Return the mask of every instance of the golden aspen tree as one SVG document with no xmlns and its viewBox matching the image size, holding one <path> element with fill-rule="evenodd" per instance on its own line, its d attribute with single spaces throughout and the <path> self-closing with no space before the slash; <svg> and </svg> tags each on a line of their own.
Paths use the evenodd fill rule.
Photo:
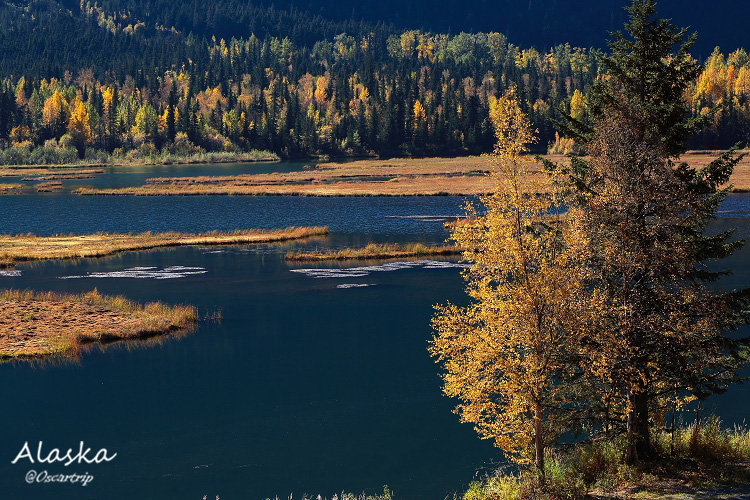
<svg viewBox="0 0 750 500">
<path fill-rule="evenodd" d="M 585 120 L 585 112 L 586 110 L 584 97 L 581 91 L 575 88 L 572 98 L 571 96 L 570 111 L 570 116 L 576 120 L 581 121 Z"/>
<path fill-rule="evenodd" d="M 58 137 L 64 133 L 66 129 L 70 115 L 70 107 L 60 91 L 56 89 L 49 98 L 45 100 L 42 112 L 42 119 L 43 123 L 47 128 L 52 137 Z"/>
<path fill-rule="evenodd" d="M 426 120 L 426 113 L 424 108 L 419 100 L 416 100 L 413 109 L 413 128 L 416 129 L 418 128 L 420 123 Z"/>
<path fill-rule="evenodd" d="M 555 179 L 539 169 L 527 153 L 527 145 L 534 140 L 529 121 L 520 108 L 512 88 L 501 98 L 491 100 L 490 116 L 498 138 L 495 150 L 489 157 L 492 167 L 493 194 L 481 198 L 484 211 L 473 205 L 467 206 L 468 220 L 454 229 L 451 238 L 465 249 L 463 256 L 471 265 L 464 275 L 468 283 L 465 291 L 473 301 L 465 307 L 450 304 L 438 307 L 433 319 L 434 335 L 429 350 L 443 366 L 444 392 L 460 401 L 455 410 L 462 422 L 473 423 L 481 438 L 490 439 L 511 458 L 520 464 L 533 462 L 537 471 L 543 475 L 545 446 L 553 441 L 567 428 L 566 417 L 572 413 L 573 375 L 578 372 L 577 345 L 587 322 L 585 311 L 595 303 L 595 295 L 584 293 L 582 269 L 577 260 L 586 243 L 572 222 L 576 219 L 565 213 L 565 200 L 555 188 Z"/>
<path fill-rule="evenodd" d="M 83 157 L 86 146 L 90 143 L 91 137 L 91 133 L 89 116 L 85 106 L 79 99 L 75 99 L 72 105 L 72 110 L 68 126 L 68 132 L 71 136 L 80 157 Z"/>
</svg>

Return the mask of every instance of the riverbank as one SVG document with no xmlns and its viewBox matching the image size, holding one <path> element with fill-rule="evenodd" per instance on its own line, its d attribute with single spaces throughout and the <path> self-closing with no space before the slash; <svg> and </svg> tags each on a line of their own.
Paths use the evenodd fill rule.
<svg viewBox="0 0 750 500">
<path fill-rule="evenodd" d="M 219 245 L 253 243 L 269 243 L 327 235 L 328 227 L 293 227 L 279 230 L 241 230 L 230 232 L 214 232 L 197 234 L 173 233 L 142 233 L 138 235 L 101 233 L 91 235 L 42 237 L 31 235 L 0 235 L 0 267 L 10 267 L 19 262 L 55 259 L 69 259 L 106 256 L 120 252 L 165 247 L 193 245 Z"/>
<path fill-rule="evenodd" d="M 444 256 L 462 254 L 462 249 L 456 246 L 445 245 L 441 246 L 428 246 L 419 243 L 402 245 L 396 244 L 384 245 L 370 244 L 363 248 L 357 249 L 345 249 L 323 252 L 302 252 L 286 254 L 285 259 L 289 261 L 303 261 L 301 262 L 336 260 L 367 260 L 441 255 Z"/>
<path fill-rule="evenodd" d="M 489 159 L 481 156 L 451 158 L 407 158 L 380 160 L 370 159 L 339 163 L 334 162 L 320 163 L 302 172 L 223 176 L 165 177 L 148 179 L 143 186 L 108 189 L 80 188 L 73 192 L 82 195 L 185 196 L 208 195 L 273 195 L 326 197 L 347 196 L 475 196 L 490 193 L 494 188 L 494 183 L 488 175 L 491 167 Z M 750 158 L 746 157 L 737 166 L 732 180 L 734 192 L 750 191 Z M 681 159 L 695 167 L 704 166 L 712 157 L 707 154 L 695 152 L 684 155 Z M 557 162 L 567 161 L 565 157 L 558 155 L 544 157 Z"/>
<path fill-rule="evenodd" d="M 677 426 L 674 435 L 664 430 L 652 431 L 653 458 L 628 465 L 622 463 L 624 444 L 624 437 L 600 440 L 593 443 L 582 443 L 562 451 L 551 452 L 545 459 L 545 478 L 543 482 L 532 470 L 523 470 L 518 474 L 510 474 L 499 471 L 480 482 L 473 483 L 463 495 L 463 500 L 515 499 L 525 498 L 546 499 L 560 498 L 581 499 L 618 499 L 631 498 L 661 500 L 685 500 L 699 498 L 721 499 L 738 498 L 739 494 L 750 495 L 750 430 L 744 427 L 722 428 L 717 417 L 710 417 L 701 425 Z"/>
<path fill-rule="evenodd" d="M 94 151 L 90 156 L 87 152 L 86 158 L 79 159 L 73 148 L 56 148 L 52 146 L 38 146 L 34 149 L 24 146 L 17 146 L 0 151 L 0 164 L 8 168 L 36 168 L 40 167 L 62 168 L 151 165 L 211 163 L 242 162 L 262 162 L 279 161 L 280 157 L 273 152 L 262 150 L 254 150 L 243 152 L 233 152 L 221 151 L 215 152 L 197 151 L 188 153 L 152 152 L 144 153 L 138 150 L 133 150 L 116 154 L 110 154 L 103 151 Z"/>
<path fill-rule="evenodd" d="M 0 359 L 23 359 L 74 355 L 87 345 L 102 344 L 129 339 L 141 339 L 188 329 L 197 321 L 197 310 L 191 306 L 170 306 L 157 302 L 140 305 L 121 297 L 101 296 L 96 290 L 82 295 L 64 295 L 49 293 L 38 293 L 9 290 L 0 292 Z"/>
</svg>

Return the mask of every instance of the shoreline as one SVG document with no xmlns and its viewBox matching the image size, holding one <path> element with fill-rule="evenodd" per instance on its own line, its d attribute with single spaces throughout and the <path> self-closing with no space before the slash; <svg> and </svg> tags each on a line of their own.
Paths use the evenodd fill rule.
<svg viewBox="0 0 750 500">
<path fill-rule="evenodd" d="M 116 166 L 170 165 L 182 165 L 218 163 L 236 163 L 277 162 L 282 160 L 276 153 L 269 151 L 251 150 L 253 151 L 236 153 L 228 152 L 206 152 L 181 155 L 167 153 L 158 155 L 154 154 L 128 159 L 118 156 L 107 155 L 108 161 L 94 161 L 82 159 L 71 163 L 56 163 L 34 164 L 25 163 L 13 164 L 0 164 L 0 168 L 18 169 L 51 168 L 55 169 L 78 168 L 96 168 Z"/>
</svg>

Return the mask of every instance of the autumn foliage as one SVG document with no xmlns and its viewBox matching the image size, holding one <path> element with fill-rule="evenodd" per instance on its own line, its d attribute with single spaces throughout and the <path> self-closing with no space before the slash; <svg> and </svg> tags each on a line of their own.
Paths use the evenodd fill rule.
<svg viewBox="0 0 750 500">
<path fill-rule="evenodd" d="M 432 323 L 437 332 L 430 350 L 444 365 L 445 393 L 460 400 L 457 410 L 463 422 L 473 423 L 482 438 L 493 439 L 498 447 L 522 463 L 532 460 L 529 450 L 533 449 L 537 469 L 544 470 L 544 443 L 553 442 L 564 427 L 573 402 L 574 377 L 578 372 L 576 347 L 585 335 L 587 311 L 592 309 L 591 297 L 584 292 L 584 271 L 579 264 L 586 237 L 571 223 L 574 219 L 565 214 L 565 200 L 555 188 L 555 177 L 537 171 L 539 166 L 523 153 L 534 139 L 528 119 L 521 111 L 514 90 L 509 91 L 491 104 L 491 116 L 498 140 L 490 159 L 496 188 L 493 194 L 481 198 L 483 209 L 468 205 L 468 222 L 455 227 L 451 238 L 465 250 L 464 257 L 472 265 L 465 275 L 472 304 L 464 307 L 449 304 L 440 307 Z"/>
</svg>

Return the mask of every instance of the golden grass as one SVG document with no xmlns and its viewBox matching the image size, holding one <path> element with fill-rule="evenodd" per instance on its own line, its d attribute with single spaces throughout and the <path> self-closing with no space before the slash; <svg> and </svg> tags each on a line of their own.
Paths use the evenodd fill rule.
<svg viewBox="0 0 750 500">
<path fill-rule="evenodd" d="M 210 176 L 148 179 L 144 186 L 118 189 L 96 189 L 82 188 L 75 191 L 84 195 L 135 195 L 144 196 L 167 195 L 277 195 L 300 196 L 412 196 L 417 195 L 434 196 L 438 195 L 467 196 L 485 193 L 491 189 L 491 183 L 486 180 L 489 165 L 488 160 L 482 157 L 458 158 L 398 159 L 384 160 L 364 160 L 342 163 L 324 163 L 303 172 L 251 175 L 223 176 Z"/>
<path fill-rule="evenodd" d="M 384 245 L 370 244 L 363 248 L 357 249 L 344 249 L 336 251 L 322 252 L 302 252 L 286 254 L 285 259 L 289 261 L 314 261 L 337 260 L 364 260 L 397 258 L 423 256 L 430 255 L 456 255 L 462 253 L 462 249 L 456 246 L 442 245 L 444 246 L 428 246 L 419 243 L 415 244 L 407 244 L 403 245 L 395 244 Z"/>
<path fill-rule="evenodd" d="M 92 235 L 39 237 L 32 235 L 0 235 L 0 267 L 6 267 L 18 262 L 52 259 L 66 259 L 105 256 L 120 252 L 162 247 L 193 245 L 216 245 L 276 242 L 329 234 L 327 227 L 299 227 L 276 230 L 241 230 L 230 232 L 213 232 L 198 234 L 187 234 L 174 232 L 166 233 L 154 233 L 148 232 L 135 235 L 102 233 Z"/>
<path fill-rule="evenodd" d="M 102 296 L 95 290 L 83 295 L 64 295 L 49 293 L 38 293 L 9 290 L 0 292 L 0 359 L 19 359 L 67 355 L 75 355 L 87 344 L 103 344 L 119 340 L 145 338 L 190 328 L 197 320 L 197 310 L 191 306 L 169 306 L 158 302 L 139 305 L 120 296 L 114 297 Z"/>
<path fill-rule="evenodd" d="M 52 181 L 46 182 L 39 183 L 34 186 L 38 192 L 47 192 L 58 191 L 62 189 L 62 182 L 58 181 Z"/>
<path fill-rule="evenodd" d="M 42 167 L 0 167 L 0 177 L 12 177 L 25 176 L 24 180 L 55 180 L 53 179 L 42 179 L 42 177 L 52 177 L 61 179 L 66 178 L 72 179 L 87 178 L 91 178 L 92 174 L 104 173 L 103 169 L 67 169 L 59 167 L 50 168 Z"/>
<path fill-rule="evenodd" d="M 75 192 L 82 195 L 125 195 L 148 196 L 177 195 L 272 195 L 305 196 L 472 196 L 490 193 L 494 183 L 487 177 L 491 162 L 485 157 L 474 157 L 375 160 L 371 159 L 340 163 L 323 163 L 303 172 L 226 176 L 204 176 L 148 179 L 144 186 L 112 189 L 79 188 Z M 744 158 L 736 168 L 732 179 L 735 191 L 750 191 L 750 158 Z M 703 166 L 715 157 L 699 152 L 685 154 L 682 159 L 693 166 Z M 562 155 L 545 156 L 554 161 L 566 161 Z"/>
<path fill-rule="evenodd" d="M 13 193 L 26 187 L 25 185 L 21 184 L 0 184 L 0 195 L 7 194 L 13 194 Z"/>
</svg>

